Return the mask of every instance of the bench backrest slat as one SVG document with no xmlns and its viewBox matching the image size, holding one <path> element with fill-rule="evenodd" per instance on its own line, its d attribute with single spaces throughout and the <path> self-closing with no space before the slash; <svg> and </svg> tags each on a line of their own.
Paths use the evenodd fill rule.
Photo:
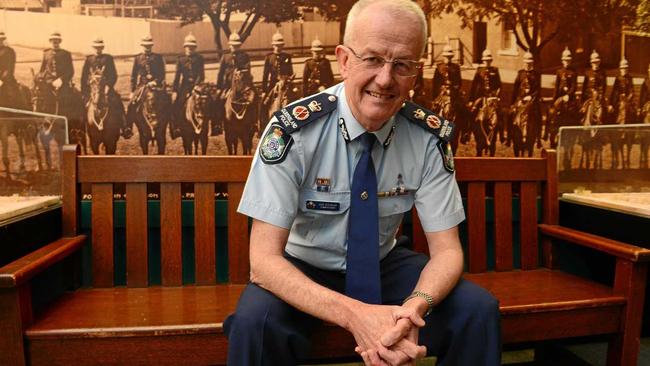
<svg viewBox="0 0 650 366">
<path fill-rule="evenodd" d="M 195 204 L 194 208 L 195 246 L 195 274 L 196 284 L 201 285 L 212 284 L 216 282 L 216 268 L 215 203 L 214 199 L 215 195 L 215 187 L 213 183 L 196 183 L 194 186 Z"/>
<path fill-rule="evenodd" d="M 229 277 L 232 283 L 244 283 L 248 282 L 249 276 L 249 245 L 238 245 L 238 243 L 249 243 L 248 217 L 237 213 L 237 207 L 242 196 L 245 183 L 228 183 L 228 204 L 227 215 L 228 237 Z"/>
<path fill-rule="evenodd" d="M 147 188 L 146 183 L 126 183 L 126 249 L 127 271 L 127 287 L 147 287 L 148 283 L 148 233 Z"/>
<path fill-rule="evenodd" d="M 474 218 L 468 222 L 468 242 L 472 243 L 469 248 L 469 272 L 474 273 L 479 273 L 487 271 L 486 221 L 486 203 L 485 199 L 486 195 L 484 182 L 469 182 L 467 190 L 467 205 L 466 216 Z"/>
<path fill-rule="evenodd" d="M 161 213 L 160 217 L 161 223 L 160 227 L 161 233 L 161 260 L 162 282 L 163 286 L 178 286 L 182 285 L 182 247 L 181 194 L 180 183 L 165 183 L 160 184 L 160 207 Z"/>
<path fill-rule="evenodd" d="M 538 222 L 537 207 L 538 184 L 534 182 L 521 182 L 520 189 L 520 236 L 521 258 L 521 268 L 525 270 L 538 268 L 538 256 L 537 223 Z"/>
<path fill-rule="evenodd" d="M 92 282 L 94 287 L 112 287 L 114 279 L 113 238 L 114 233 L 113 216 L 113 185 L 110 183 L 97 183 L 92 185 L 91 191 L 93 199 L 91 215 L 92 225 L 93 229 L 91 238 L 93 243 L 92 250 Z"/>
<path fill-rule="evenodd" d="M 513 252 L 512 229 L 512 184 L 509 182 L 496 182 L 494 188 L 494 209 L 495 231 L 495 269 L 498 271 L 507 271 L 513 269 Z"/>
</svg>

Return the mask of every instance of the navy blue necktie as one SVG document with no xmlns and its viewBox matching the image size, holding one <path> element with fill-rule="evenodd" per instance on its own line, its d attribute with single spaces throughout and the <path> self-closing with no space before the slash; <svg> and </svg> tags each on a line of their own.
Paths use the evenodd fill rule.
<svg viewBox="0 0 650 366">
<path fill-rule="evenodd" d="M 346 294 L 365 303 L 381 304 L 381 289 L 379 263 L 379 234 L 377 188 L 377 178 L 371 154 L 373 145 L 376 139 L 373 134 L 367 132 L 360 136 L 363 151 L 359 161 L 356 165 L 351 186 L 351 199 L 348 228 L 346 279 Z"/>
</svg>

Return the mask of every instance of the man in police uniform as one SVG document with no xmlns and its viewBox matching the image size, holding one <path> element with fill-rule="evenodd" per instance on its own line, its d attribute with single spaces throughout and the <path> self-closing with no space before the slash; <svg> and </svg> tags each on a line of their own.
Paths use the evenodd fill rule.
<svg viewBox="0 0 650 366">
<path fill-rule="evenodd" d="M 581 103 L 584 104 L 587 100 L 591 98 L 593 90 L 597 90 L 600 97 L 604 99 L 606 87 L 606 75 L 604 70 L 600 68 L 601 59 L 598 53 L 594 50 L 590 56 L 591 69 L 587 70 L 584 77 L 582 88 Z"/>
<path fill-rule="evenodd" d="M 423 356 L 426 351 L 438 355 L 438 362 L 448 365 L 500 365 L 498 302 L 485 290 L 460 278 L 464 260 L 456 226 L 465 218 L 448 141 L 454 124 L 407 100 L 414 84 L 426 38 L 426 18 L 417 4 L 409 0 L 363 0 L 354 5 L 348 16 L 344 45 L 337 46 L 336 55 L 344 82 L 276 112 L 263 135 L 238 210 L 253 218 L 250 247 L 251 281 L 242 294 L 235 313 L 226 319 L 224 328 L 229 340 L 228 365 L 295 365 L 309 353 L 312 329 L 323 320 L 350 330 L 358 345 L 356 349 L 366 364 L 405 364 Z M 395 235 L 404 215 L 415 203 L 430 247 L 430 258 L 397 245 Z"/>
<path fill-rule="evenodd" d="M 460 90 L 462 81 L 460 67 L 459 65 L 452 62 L 454 54 L 450 45 L 445 45 L 442 53 L 443 61 L 437 65 L 432 79 L 433 85 L 432 91 L 434 100 L 439 96 L 443 85 L 446 86 L 451 94 L 452 99 L 456 100 L 460 95 Z"/>
<path fill-rule="evenodd" d="M 318 39 L 312 40 L 311 47 L 312 57 L 306 60 L 303 72 L 303 96 L 306 97 L 321 91 L 333 85 L 334 83 L 334 79 L 330 61 L 325 57 L 322 42 Z"/>
<path fill-rule="evenodd" d="M 124 106 L 118 93 L 114 90 L 114 86 L 117 80 L 117 73 L 113 57 L 109 54 L 103 52 L 105 47 L 102 37 L 98 37 L 92 42 L 92 46 L 95 50 L 95 54 L 87 56 L 83 66 L 81 78 L 81 91 L 84 102 L 87 102 L 90 95 L 90 85 L 93 75 L 99 72 L 102 76 L 104 84 L 104 89 L 103 93 L 108 96 L 108 100 L 116 111 L 118 111 L 122 124 L 122 133 L 125 138 L 130 138 L 132 134 L 131 130 L 126 125 L 126 118 L 124 110 Z"/>
<path fill-rule="evenodd" d="M 512 99 L 511 106 L 515 109 L 525 103 L 532 103 L 532 121 L 529 121 L 535 128 L 533 137 L 536 139 L 538 149 L 542 147 L 541 140 L 541 113 L 540 109 L 541 85 L 541 74 L 535 69 L 533 56 L 530 52 L 526 52 L 523 57 L 524 65 L 524 69 L 519 70 L 513 86 Z M 508 139 L 511 140 L 512 138 L 509 133 Z"/>
<path fill-rule="evenodd" d="M 154 41 L 150 35 L 145 35 L 141 40 L 140 44 L 143 48 L 143 52 L 135 56 L 131 76 L 131 92 L 129 97 L 130 101 L 127 110 L 127 123 L 130 129 L 135 120 L 136 109 L 141 101 L 142 96 L 145 86 L 158 87 L 164 86 L 165 80 L 165 62 L 162 55 L 153 52 Z"/>
<path fill-rule="evenodd" d="M 477 70 L 473 79 L 470 91 L 470 107 L 474 113 L 480 109 L 484 97 L 499 97 L 501 86 L 501 81 L 498 68 L 491 66 L 493 59 L 490 49 L 485 49 L 482 54 L 482 60 L 485 66 L 480 66 Z"/>
<path fill-rule="evenodd" d="M 46 83 L 50 84 L 54 90 L 58 92 L 61 97 L 70 91 L 72 87 L 71 83 L 74 75 L 74 71 L 71 54 L 66 50 L 59 47 L 62 41 L 61 35 L 57 30 L 51 34 L 49 39 L 51 47 L 44 50 L 43 58 L 40 69 L 40 75 Z"/>
<path fill-rule="evenodd" d="M 177 60 L 176 69 L 173 85 L 174 113 L 177 118 L 171 120 L 175 120 L 180 121 L 184 112 L 183 110 L 185 102 L 189 97 L 194 87 L 204 81 L 205 77 L 204 64 L 204 60 L 203 56 L 196 52 L 198 44 L 194 34 L 188 34 L 184 40 L 184 54 L 179 56 Z M 179 136 L 178 126 L 176 125 L 171 130 L 173 139 Z"/>
<path fill-rule="evenodd" d="M 264 94 L 268 94 L 270 90 L 274 87 L 280 76 L 289 77 L 293 75 L 293 71 L 291 55 L 283 51 L 284 41 L 282 34 L 277 31 L 272 37 L 272 43 L 273 51 L 265 56 L 262 83 L 262 90 Z"/>
<path fill-rule="evenodd" d="M 230 53 L 226 53 L 221 57 L 219 69 L 217 77 L 217 87 L 222 98 L 226 95 L 226 91 L 230 90 L 232 83 L 232 77 L 235 70 L 250 70 L 250 58 L 245 52 L 240 49 L 242 44 L 241 39 L 238 33 L 232 33 L 229 38 Z"/>
<path fill-rule="evenodd" d="M 11 107 L 16 106 L 15 97 L 18 92 L 18 85 L 14 75 L 16 59 L 15 51 L 10 47 L 5 44 L 6 36 L 4 32 L 0 32 L 0 106 Z"/>
<path fill-rule="evenodd" d="M 625 59 L 621 59 L 619 66 L 619 74 L 614 81 L 609 100 L 611 104 L 609 108 L 615 118 L 618 114 L 621 102 L 629 103 L 628 107 L 635 108 L 633 104 L 634 102 L 634 88 L 632 76 L 628 72 L 628 61 Z M 633 122 L 632 119 L 625 123 Z M 617 123 L 617 120 L 612 122 Z"/>
<path fill-rule="evenodd" d="M 561 55 L 561 59 L 562 67 L 557 70 L 554 84 L 553 107 L 556 112 L 555 116 L 558 116 L 557 112 L 561 110 L 564 111 L 561 117 L 563 120 L 563 125 L 574 124 L 577 112 L 579 108 L 575 94 L 577 87 L 577 72 L 571 64 L 572 60 L 572 56 L 569 49 L 565 48 Z M 543 139 L 547 140 L 549 136 L 552 122 L 549 117 L 546 121 L 546 126 Z M 555 141 L 551 141 L 551 145 L 554 149 Z"/>
</svg>

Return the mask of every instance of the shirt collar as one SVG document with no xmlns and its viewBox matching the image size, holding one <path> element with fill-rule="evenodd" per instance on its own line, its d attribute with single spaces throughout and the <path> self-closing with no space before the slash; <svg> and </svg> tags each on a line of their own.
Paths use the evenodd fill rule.
<svg viewBox="0 0 650 366">
<path fill-rule="evenodd" d="M 366 132 L 365 128 L 355 119 L 347 102 L 344 83 L 340 83 L 340 90 L 338 94 L 338 100 L 339 118 L 343 118 L 343 121 L 339 121 L 339 125 L 343 125 L 341 128 L 346 130 L 350 141 L 354 140 L 362 134 Z M 382 127 L 379 131 L 372 132 L 380 143 L 386 147 L 390 144 L 395 124 L 395 116 L 392 116 Z"/>
</svg>

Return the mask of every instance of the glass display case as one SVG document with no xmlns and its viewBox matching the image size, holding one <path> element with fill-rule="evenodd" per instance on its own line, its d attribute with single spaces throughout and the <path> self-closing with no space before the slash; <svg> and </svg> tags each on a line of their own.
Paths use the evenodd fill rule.
<svg viewBox="0 0 650 366">
<path fill-rule="evenodd" d="M 559 189 L 562 200 L 643 217 L 650 218 L 650 165 L 648 159 L 650 151 L 650 124 L 629 124 L 627 125 L 609 125 L 566 127 L 560 129 L 558 148 Z"/>
<path fill-rule="evenodd" d="M 68 124 L 65 117 L 5 108 L 0 108 L 0 140 L 2 159 L 0 166 L 0 226 L 59 207 L 61 203 L 61 181 L 62 149 L 64 145 L 68 143 Z"/>
</svg>

